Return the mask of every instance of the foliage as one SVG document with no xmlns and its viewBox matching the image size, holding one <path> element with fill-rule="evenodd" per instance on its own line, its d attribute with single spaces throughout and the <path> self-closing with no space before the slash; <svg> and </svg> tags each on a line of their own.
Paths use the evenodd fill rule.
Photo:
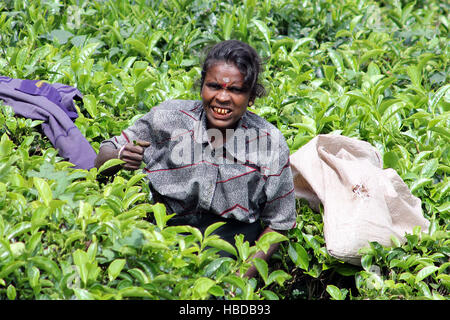
<svg viewBox="0 0 450 320">
<path fill-rule="evenodd" d="M 199 99 L 197 81 L 205 47 L 220 40 L 236 38 L 252 44 L 265 60 L 265 71 L 261 79 L 270 94 L 258 100 L 253 110 L 283 131 L 292 153 L 320 133 L 340 134 L 368 141 L 382 153 L 385 167 L 394 168 L 421 201 L 425 217 L 431 221 L 430 230 L 417 230 L 407 237 L 407 242 L 386 248 L 372 242 L 362 253 L 362 268 L 345 264 L 329 256 L 324 245 L 322 217 L 299 200 L 297 226 L 289 232 L 279 251 L 268 266 L 262 259 L 254 261 L 261 277 L 250 281 L 235 274 L 249 266 L 252 248 L 237 238 L 236 259 L 216 257 L 219 249 L 235 250 L 212 234 L 202 235 L 196 229 L 165 227 L 167 216 L 163 207 L 148 201 L 148 189 L 141 174 L 122 172 L 111 181 L 102 179 L 97 170 L 74 170 L 59 158 L 45 137 L 39 133 L 39 122 L 13 117 L 10 109 L 2 105 L 0 116 L 0 280 L 0 297 L 11 299 L 120 299 L 124 298 L 179 299 L 233 298 L 242 299 L 448 299 L 449 219 L 449 104 L 448 4 L 441 1 L 398 1 L 325 0 L 229 1 L 173 0 L 163 1 L 7 0 L 0 3 L 0 73 L 5 76 L 60 82 L 78 87 L 84 95 L 76 124 L 97 151 L 102 140 L 116 134 L 155 105 L 166 99 Z M 270 242 L 283 240 L 265 238 L 258 246 L 264 249 Z"/>
</svg>

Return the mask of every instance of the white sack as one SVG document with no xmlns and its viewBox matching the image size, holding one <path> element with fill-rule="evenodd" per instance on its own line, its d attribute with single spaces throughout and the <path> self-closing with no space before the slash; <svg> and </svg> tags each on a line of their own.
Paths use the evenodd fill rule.
<svg viewBox="0 0 450 320">
<path fill-rule="evenodd" d="M 385 246 L 391 246 L 391 235 L 397 237 L 401 242 L 405 241 L 405 233 L 412 233 L 413 226 L 420 226 L 423 232 L 428 232 L 429 221 L 423 217 L 420 199 L 412 195 L 409 189 L 394 169 L 383 169 L 382 159 L 378 151 L 369 143 L 352 138 L 336 135 L 319 135 L 313 139 L 290 156 L 290 160 L 294 181 L 295 193 L 296 197 L 306 199 L 314 210 L 318 211 L 320 202 L 324 208 L 324 237 L 327 249 L 330 255 L 339 259 L 360 266 L 360 256 L 357 252 L 362 248 L 368 246 L 369 242 L 376 241 Z"/>
</svg>

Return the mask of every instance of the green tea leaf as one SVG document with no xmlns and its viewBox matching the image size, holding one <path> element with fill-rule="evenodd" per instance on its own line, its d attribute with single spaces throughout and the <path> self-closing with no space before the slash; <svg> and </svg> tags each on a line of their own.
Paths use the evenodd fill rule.
<svg viewBox="0 0 450 320">
<path fill-rule="evenodd" d="M 260 258 L 255 258 L 253 261 L 254 266 L 255 266 L 263 280 L 267 285 L 268 277 L 268 267 L 267 262 L 263 260 Z"/>
<path fill-rule="evenodd" d="M 427 178 L 431 178 L 435 173 L 438 168 L 439 164 L 439 163 L 438 159 L 432 159 L 427 161 L 426 161 L 421 171 L 421 177 Z"/>
<path fill-rule="evenodd" d="M 83 98 L 84 107 L 88 112 L 93 119 L 95 119 L 97 116 L 98 110 L 97 105 L 97 101 L 94 95 L 85 95 Z"/>
<path fill-rule="evenodd" d="M 278 232 L 274 231 L 272 232 L 268 232 L 262 235 L 255 243 L 258 249 L 259 249 L 266 253 L 270 246 L 277 243 L 288 240 L 287 237 Z"/>
<path fill-rule="evenodd" d="M 44 202 L 48 207 L 50 203 L 53 198 L 52 191 L 49 185 L 44 179 L 36 177 L 33 177 L 33 183 L 35 187 L 38 191 L 40 197 Z"/>
<path fill-rule="evenodd" d="M 225 222 L 217 222 L 207 227 L 204 233 L 204 237 L 206 238 L 207 237 L 216 230 L 225 224 L 227 223 Z"/>
<path fill-rule="evenodd" d="M 9 300 L 15 300 L 16 298 L 16 291 L 15 287 L 11 284 L 7 287 L 6 293 Z"/>
<path fill-rule="evenodd" d="M 251 20 L 257 27 L 258 29 L 262 34 L 265 40 L 269 47 L 270 47 L 270 39 L 271 33 L 269 29 L 266 24 L 262 21 L 255 18 Z"/>
<path fill-rule="evenodd" d="M 219 249 L 232 254 L 235 256 L 237 256 L 237 254 L 236 250 L 234 246 L 228 242 L 222 239 L 206 239 L 205 244 L 206 246 L 210 246 L 214 248 Z"/>
<path fill-rule="evenodd" d="M 107 161 L 98 169 L 98 173 L 100 173 L 108 169 L 116 166 L 125 163 L 125 162 L 119 159 L 111 159 Z"/>
<path fill-rule="evenodd" d="M 326 290 L 330 295 L 333 300 L 345 300 L 345 296 L 341 291 L 340 289 L 333 285 L 327 285 Z"/>
<path fill-rule="evenodd" d="M 289 256 L 296 266 L 300 267 L 302 269 L 307 271 L 308 270 L 310 258 L 306 250 L 298 243 L 290 243 L 288 248 L 288 252 Z"/>
<path fill-rule="evenodd" d="M 166 225 L 167 220 L 166 209 L 164 205 L 160 203 L 154 204 L 152 208 L 156 222 L 159 228 L 162 230 Z"/>
<path fill-rule="evenodd" d="M 448 84 L 438 89 L 429 103 L 430 105 L 430 109 L 433 110 L 434 110 L 436 106 L 444 95 L 445 95 L 447 91 L 450 87 L 450 84 Z"/>
<path fill-rule="evenodd" d="M 37 256 L 29 258 L 29 261 L 33 263 L 35 266 L 44 271 L 52 275 L 55 279 L 59 279 L 61 275 L 61 271 L 57 264 L 49 258 L 41 256 Z"/>
<path fill-rule="evenodd" d="M 282 270 L 274 270 L 269 276 L 267 280 L 267 284 L 270 284 L 274 282 L 274 281 L 278 283 L 278 285 L 282 286 L 286 280 L 290 279 L 292 277 L 284 271 Z"/>
<path fill-rule="evenodd" d="M 208 292 L 215 284 L 215 282 L 209 278 L 201 277 L 196 280 L 193 287 L 193 291 L 197 294 L 200 299 L 204 299 L 208 296 Z"/>
<path fill-rule="evenodd" d="M 416 284 L 432 274 L 439 269 L 438 267 L 434 266 L 427 266 L 423 268 L 416 274 L 415 281 Z"/>
</svg>

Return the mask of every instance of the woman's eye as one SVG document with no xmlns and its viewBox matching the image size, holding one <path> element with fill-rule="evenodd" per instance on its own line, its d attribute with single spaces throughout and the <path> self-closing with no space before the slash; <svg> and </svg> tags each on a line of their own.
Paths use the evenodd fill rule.
<svg viewBox="0 0 450 320">
<path fill-rule="evenodd" d="M 207 85 L 210 89 L 219 90 L 223 87 L 222 86 L 216 83 L 208 83 Z"/>
<path fill-rule="evenodd" d="M 239 93 L 243 92 L 243 89 L 242 88 L 234 87 L 230 87 L 228 90 L 234 93 Z"/>
<path fill-rule="evenodd" d="M 239 87 L 232 86 L 230 87 L 225 87 L 227 90 L 232 93 L 237 93 L 235 94 L 241 93 L 245 91 L 243 88 Z M 206 85 L 212 90 L 220 90 L 224 88 L 221 84 L 217 83 L 207 83 Z"/>
</svg>

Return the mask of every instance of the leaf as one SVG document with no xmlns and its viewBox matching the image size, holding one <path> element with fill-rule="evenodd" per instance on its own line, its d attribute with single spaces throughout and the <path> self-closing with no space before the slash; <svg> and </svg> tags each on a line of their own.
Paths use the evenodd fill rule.
<svg viewBox="0 0 450 320">
<path fill-rule="evenodd" d="M 128 188 L 135 185 L 136 183 L 140 181 L 147 176 L 146 175 L 145 173 L 137 173 L 130 178 L 127 183 L 127 188 Z"/>
<path fill-rule="evenodd" d="M 74 288 L 74 293 L 77 298 L 77 299 L 82 300 L 95 300 L 95 295 L 89 292 L 88 290 L 79 288 Z"/>
<path fill-rule="evenodd" d="M 51 188 L 45 180 L 41 178 L 35 177 L 33 177 L 33 183 L 38 192 L 40 197 L 44 202 L 48 207 L 53 197 Z"/>
<path fill-rule="evenodd" d="M 26 264 L 25 263 L 24 261 L 13 261 L 13 262 L 5 264 L 3 264 L 3 267 L 0 272 L 0 279 L 5 278 L 12 272 Z"/>
<path fill-rule="evenodd" d="M 450 87 L 450 84 L 448 84 L 444 86 L 437 90 L 430 102 L 430 109 L 433 110 Z"/>
<path fill-rule="evenodd" d="M 291 259 L 295 264 L 297 266 L 306 271 L 308 270 L 310 258 L 306 250 L 298 243 L 290 243 L 288 249 L 288 254 Z"/>
<path fill-rule="evenodd" d="M 92 215 L 93 209 L 92 205 L 89 203 L 84 201 L 80 201 L 78 217 L 81 219 L 87 219 Z"/>
<path fill-rule="evenodd" d="M 236 250 L 234 246 L 228 242 L 222 239 L 208 239 L 204 242 L 206 246 L 210 246 L 214 248 L 219 249 L 232 254 L 235 256 L 237 256 L 237 254 Z"/>
<path fill-rule="evenodd" d="M 330 48 L 328 48 L 328 54 L 331 60 L 336 67 L 338 71 L 338 73 L 343 73 L 344 71 L 344 67 L 343 60 L 340 54 L 336 51 Z"/>
<path fill-rule="evenodd" d="M 215 285 L 213 285 L 208 291 L 208 293 L 213 295 L 217 297 L 221 297 L 225 295 L 225 293 L 221 286 Z"/>
<path fill-rule="evenodd" d="M 227 223 L 225 222 L 217 222 L 207 227 L 204 233 L 204 237 L 206 238 L 213 232 L 217 229 L 221 227 L 223 225 Z"/>
<path fill-rule="evenodd" d="M 285 281 L 291 278 L 291 276 L 284 271 L 282 270 L 274 270 L 269 276 L 267 281 L 267 285 L 268 285 L 275 281 L 281 286 L 283 285 Z"/>
<path fill-rule="evenodd" d="M 131 46 L 132 48 L 133 49 L 140 53 L 143 57 L 145 57 L 147 56 L 147 52 L 146 45 L 142 42 L 139 40 L 132 38 L 127 38 L 129 39 L 125 40 L 125 44 L 127 44 Z"/>
<path fill-rule="evenodd" d="M 154 81 L 154 79 L 150 77 L 147 77 L 139 81 L 135 84 L 134 89 L 135 95 L 139 98 L 145 97 L 144 96 L 144 94 L 146 90 Z"/>
<path fill-rule="evenodd" d="M 15 287 L 11 284 L 7 287 L 6 293 L 9 300 L 15 300 L 16 296 L 16 291 Z"/>
<path fill-rule="evenodd" d="M 122 205 L 125 210 L 127 210 L 136 202 L 140 200 L 144 200 L 146 195 L 143 193 L 136 193 L 123 200 Z"/>
<path fill-rule="evenodd" d="M 244 236 L 241 234 L 235 236 L 235 244 L 239 254 L 239 256 L 244 262 L 249 257 L 250 251 L 249 241 L 244 241 Z"/>
<path fill-rule="evenodd" d="M 429 266 L 422 268 L 417 274 L 415 280 L 415 282 L 416 284 L 432 274 L 439 269 L 438 267 L 434 266 Z"/>
<path fill-rule="evenodd" d="M 315 41 L 315 39 L 310 37 L 304 37 L 306 38 L 296 39 L 295 38 L 294 44 L 291 50 L 291 53 L 293 53 L 298 50 L 297 49 L 303 45 L 303 44 L 308 43 L 312 41 Z"/>
<path fill-rule="evenodd" d="M 439 163 L 438 159 L 434 159 L 436 158 L 426 161 L 421 171 L 421 177 L 427 178 L 431 178 L 435 173 L 438 168 L 439 164 Z"/>
<path fill-rule="evenodd" d="M 58 29 L 60 30 L 53 30 L 50 34 L 50 39 L 55 40 L 55 38 L 60 45 L 67 43 L 67 41 L 74 35 L 70 32 L 65 30 Z"/>
<path fill-rule="evenodd" d="M 345 93 L 348 95 L 364 105 L 370 107 L 372 106 L 372 103 L 369 98 L 360 91 L 359 90 L 356 90 Z"/>
<path fill-rule="evenodd" d="M 125 162 L 119 159 L 111 159 L 107 161 L 98 169 L 98 173 L 100 173 L 112 167 L 125 163 Z"/>
<path fill-rule="evenodd" d="M 30 231 L 32 227 L 32 223 L 30 222 L 25 221 L 17 224 L 12 228 L 11 232 L 7 235 L 7 239 L 10 240 L 17 237 L 23 233 Z"/>
<path fill-rule="evenodd" d="M 268 278 L 268 267 L 267 262 L 260 258 L 255 258 L 253 261 L 253 263 L 255 267 L 258 271 L 264 281 L 265 284 L 267 284 Z"/>
<path fill-rule="evenodd" d="M 99 45 L 99 42 L 94 42 L 88 44 L 82 48 L 79 57 L 79 62 L 83 64 L 87 62 L 86 61 L 95 51 Z"/>
<path fill-rule="evenodd" d="M 122 289 L 118 292 L 120 296 L 125 297 L 144 298 L 151 298 L 152 296 L 148 291 L 141 287 L 137 287 L 133 286 L 134 287 L 127 287 Z"/>
<path fill-rule="evenodd" d="M 384 53 L 385 51 L 382 49 L 372 49 L 374 50 L 370 50 L 363 54 L 363 55 L 360 59 L 360 64 L 364 64 L 366 62 L 370 59 L 374 57 L 376 57 Z"/>
<path fill-rule="evenodd" d="M 152 208 L 157 225 L 160 229 L 161 231 L 166 225 L 167 217 L 166 213 L 166 209 L 164 205 L 160 203 L 158 203 L 154 205 L 153 204 Z"/>
<path fill-rule="evenodd" d="M 196 280 L 194 284 L 193 290 L 198 294 L 200 298 L 204 298 L 208 295 L 208 291 L 215 285 L 215 281 L 205 277 L 201 277 Z"/>
<path fill-rule="evenodd" d="M 422 178 L 417 180 L 415 180 L 410 189 L 413 194 L 416 190 L 417 190 L 428 184 L 432 183 L 432 179 L 430 178 Z"/>
<path fill-rule="evenodd" d="M 265 40 L 269 47 L 270 49 L 270 31 L 266 24 L 262 21 L 259 20 L 255 18 L 251 20 L 257 27 L 262 34 Z"/>
<path fill-rule="evenodd" d="M 224 40 L 230 40 L 234 24 L 233 17 L 230 13 L 229 15 L 224 15 L 224 19 L 225 21 L 223 31 L 223 36 Z"/>
<path fill-rule="evenodd" d="M 401 244 L 399 240 L 395 235 L 391 235 L 390 238 L 391 239 L 391 243 L 392 243 L 394 247 L 401 247 Z"/>
<path fill-rule="evenodd" d="M 275 231 L 271 232 L 268 232 L 262 235 L 255 243 L 258 249 L 262 250 L 265 254 L 267 251 L 272 244 L 275 244 L 284 241 L 288 240 L 288 238 L 280 233 Z"/>
<path fill-rule="evenodd" d="M 28 268 L 27 271 L 28 280 L 30 285 L 33 289 L 39 287 L 39 283 L 40 273 L 39 269 L 37 267 L 33 266 L 32 268 Z"/>
<path fill-rule="evenodd" d="M 87 95 L 83 96 L 83 105 L 93 119 L 95 119 L 97 116 L 97 101 L 94 95 Z"/>
<path fill-rule="evenodd" d="M 222 267 L 223 264 L 226 269 L 227 264 L 228 266 L 230 265 L 229 262 L 233 261 L 231 258 L 227 257 L 223 257 L 221 258 L 215 259 L 208 264 L 203 270 L 203 275 L 206 277 L 211 278 L 213 274 L 215 274 L 218 270 L 218 269 Z"/>
<path fill-rule="evenodd" d="M 340 289 L 333 285 L 327 285 L 326 290 L 330 295 L 333 300 L 343 300 L 345 299 L 345 295 L 343 295 Z"/>
<path fill-rule="evenodd" d="M 225 283 L 228 283 L 234 286 L 240 288 L 238 289 L 244 290 L 246 282 L 241 278 L 235 275 L 228 275 L 230 276 L 226 276 L 221 280 Z"/>
<path fill-rule="evenodd" d="M 399 158 L 395 152 L 391 151 L 384 153 L 383 158 L 383 163 L 385 168 L 397 168 L 397 163 L 398 165 Z"/>
<path fill-rule="evenodd" d="M 279 300 L 279 298 L 277 294 L 272 291 L 268 290 L 262 290 L 261 293 L 263 295 L 265 299 L 270 300 Z"/>
<path fill-rule="evenodd" d="M 60 279 L 61 275 L 61 271 L 56 263 L 50 259 L 46 257 L 39 256 L 29 258 L 29 259 L 32 263 L 40 269 L 45 271 L 50 274 L 56 279 Z"/>
<path fill-rule="evenodd" d="M 421 87 L 422 72 L 421 71 L 417 66 L 408 66 L 406 69 L 409 77 L 410 77 L 412 83 L 417 87 Z"/>
</svg>

